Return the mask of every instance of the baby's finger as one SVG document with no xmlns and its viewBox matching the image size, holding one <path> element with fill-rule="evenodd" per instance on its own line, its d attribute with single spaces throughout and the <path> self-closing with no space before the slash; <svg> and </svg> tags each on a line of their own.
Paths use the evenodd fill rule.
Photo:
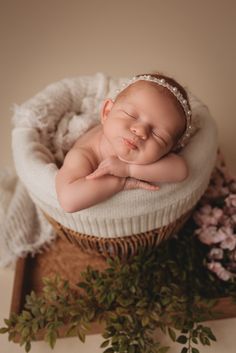
<svg viewBox="0 0 236 353">
<path fill-rule="evenodd" d="M 94 179 L 105 175 L 107 174 L 106 170 L 104 168 L 100 168 L 98 169 L 97 169 L 93 172 L 85 177 L 87 178 L 85 179 L 91 180 L 89 179 Z"/>
<path fill-rule="evenodd" d="M 137 186 L 140 188 L 147 190 L 156 191 L 154 190 L 159 190 L 160 188 L 159 186 L 151 184 L 147 182 L 141 181 L 139 179 Z"/>
<path fill-rule="evenodd" d="M 147 182 L 143 181 L 133 178 L 128 178 L 126 179 L 125 188 L 126 190 L 131 189 L 139 189 L 139 188 L 147 190 L 154 191 L 159 190 L 159 186 L 151 184 Z"/>
</svg>

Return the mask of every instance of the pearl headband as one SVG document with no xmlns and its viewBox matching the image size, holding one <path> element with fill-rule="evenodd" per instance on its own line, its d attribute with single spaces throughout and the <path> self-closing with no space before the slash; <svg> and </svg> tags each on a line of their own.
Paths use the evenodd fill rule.
<svg viewBox="0 0 236 353">
<path fill-rule="evenodd" d="M 160 79 L 150 75 L 143 75 L 139 76 L 135 76 L 126 82 L 122 84 L 122 88 L 116 91 L 116 96 L 122 91 L 128 87 L 129 86 L 140 80 L 145 81 L 153 82 L 169 90 L 176 98 L 181 105 L 184 111 L 186 120 L 186 128 L 184 133 L 178 141 L 176 148 L 184 147 L 188 141 L 191 136 L 192 128 L 191 122 L 192 112 L 187 100 L 185 99 L 179 90 L 175 87 L 169 84 L 164 78 L 160 78 Z"/>
</svg>

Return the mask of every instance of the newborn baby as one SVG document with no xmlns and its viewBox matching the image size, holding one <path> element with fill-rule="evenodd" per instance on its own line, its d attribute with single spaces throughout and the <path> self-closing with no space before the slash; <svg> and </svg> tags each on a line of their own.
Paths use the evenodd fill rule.
<svg viewBox="0 0 236 353">
<path fill-rule="evenodd" d="M 177 152 L 187 141 L 190 135 L 191 125 L 191 112 L 187 94 L 183 87 L 173 79 L 160 74 L 153 75 L 138 75 L 125 84 L 114 99 L 106 99 L 103 103 L 101 110 L 101 124 L 97 125 L 81 136 L 67 154 L 63 164 L 56 176 L 56 190 L 59 203 L 66 212 L 75 212 L 92 206 L 107 199 L 113 195 L 123 190 L 140 188 L 152 191 L 158 190 L 159 186 L 154 183 L 167 182 L 180 182 L 188 176 L 188 168 L 185 161 Z"/>
</svg>

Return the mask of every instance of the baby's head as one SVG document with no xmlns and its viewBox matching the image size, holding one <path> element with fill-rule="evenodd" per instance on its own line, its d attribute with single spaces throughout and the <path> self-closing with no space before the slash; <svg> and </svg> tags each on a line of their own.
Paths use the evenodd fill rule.
<svg viewBox="0 0 236 353">
<path fill-rule="evenodd" d="M 172 150 L 176 150 L 185 144 L 189 136 L 191 125 L 191 112 L 187 94 L 183 87 L 173 79 L 160 74 L 152 75 L 139 75 L 130 80 L 122 86 L 113 100 L 109 99 L 104 102 L 102 113 L 102 120 L 104 127 L 104 132 L 108 139 L 115 149 L 115 153 L 122 159 L 132 163 L 142 164 L 151 163 L 159 159 Z"/>
</svg>

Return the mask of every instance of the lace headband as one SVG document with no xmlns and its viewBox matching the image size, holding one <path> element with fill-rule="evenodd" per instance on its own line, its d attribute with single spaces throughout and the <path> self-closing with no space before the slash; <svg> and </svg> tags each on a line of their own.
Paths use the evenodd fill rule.
<svg viewBox="0 0 236 353">
<path fill-rule="evenodd" d="M 189 105 L 187 100 L 183 97 L 182 93 L 178 90 L 178 88 L 171 85 L 164 79 L 162 78 L 160 79 L 150 75 L 143 75 L 139 76 L 135 76 L 126 82 L 122 84 L 122 88 L 116 91 L 116 96 L 122 91 L 128 87 L 136 82 L 141 80 L 146 81 L 153 82 L 169 90 L 176 98 L 182 107 L 184 111 L 186 120 L 186 128 L 184 133 L 178 141 L 176 147 L 177 148 L 184 147 L 187 143 L 190 137 L 191 137 L 192 127 L 191 122 L 192 114 L 191 109 Z"/>
</svg>

